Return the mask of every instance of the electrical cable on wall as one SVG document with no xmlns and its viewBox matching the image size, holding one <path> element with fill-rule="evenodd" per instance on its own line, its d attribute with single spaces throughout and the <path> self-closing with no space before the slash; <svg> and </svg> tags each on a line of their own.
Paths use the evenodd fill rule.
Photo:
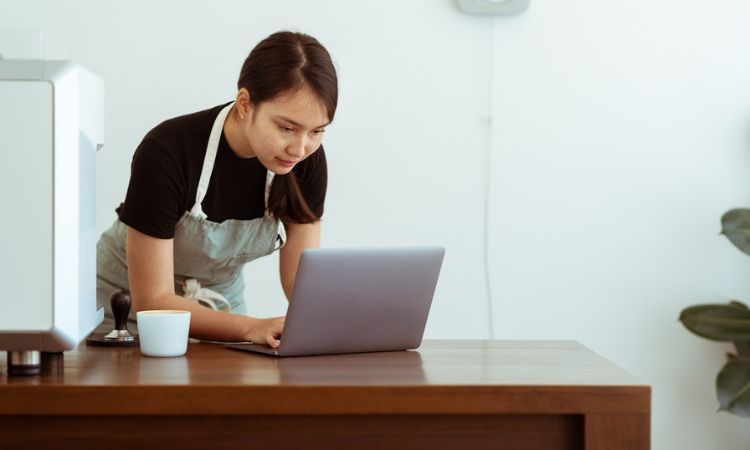
<svg viewBox="0 0 750 450">
<path fill-rule="evenodd" d="M 487 325 L 490 340 L 494 340 L 494 316 L 490 273 L 489 254 L 490 199 L 491 187 L 493 137 L 493 100 L 494 94 L 493 90 L 494 82 L 494 17 L 489 18 L 489 36 L 487 117 L 486 121 L 487 133 L 487 141 L 486 158 L 483 176 L 484 201 L 483 242 L 483 263 L 485 283 L 487 314 Z M 523 13 L 529 6 L 530 0 L 455 0 L 459 10 L 468 14 L 487 16 L 512 15 Z"/>
<path fill-rule="evenodd" d="M 494 311 L 492 297 L 491 281 L 489 265 L 489 247 L 490 203 L 492 164 L 493 130 L 493 96 L 494 48 L 494 20 L 489 20 L 489 42 L 488 73 L 487 118 L 486 122 L 487 136 L 487 140 L 486 157 L 483 180 L 484 186 L 484 219 L 483 242 L 483 264 L 484 268 L 488 326 L 489 338 L 494 341 Z"/>
</svg>

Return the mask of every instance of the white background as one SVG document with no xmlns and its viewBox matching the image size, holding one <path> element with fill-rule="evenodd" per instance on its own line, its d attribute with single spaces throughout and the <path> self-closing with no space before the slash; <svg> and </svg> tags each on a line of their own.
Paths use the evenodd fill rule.
<svg viewBox="0 0 750 450">
<path fill-rule="evenodd" d="M 627 2 L 611 0 L 535 0 L 523 16 L 492 19 L 462 15 L 450 0 L 308 1 L 0 1 L 0 29 L 42 29 L 66 43 L 74 60 L 103 78 L 107 84 L 106 141 L 98 156 L 97 215 L 99 232 L 108 227 L 127 187 L 131 155 L 145 133 L 163 119 L 207 108 L 232 99 L 241 63 L 255 43 L 276 30 L 289 29 L 312 33 L 330 50 L 339 70 L 341 95 L 337 115 L 325 138 L 329 167 L 329 191 L 323 229 L 323 246 L 441 244 L 448 249 L 425 338 L 489 338 L 488 310 L 496 339 L 576 339 L 622 366 L 653 386 L 653 449 L 746 449 L 750 443 L 749 421 L 717 412 L 713 381 L 730 346 L 695 338 L 676 321 L 681 308 L 696 303 L 750 299 L 750 260 L 718 235 L 720 214 L 733 207 L 750 205 L 747 185 L 750 159 L 750 4 L 744 0 Z M 250 264 L 246 269 L 248 309 L 259 317 L 285 313 L 274 257 Z M 488 308 L 484 269 L 486 248 L 493 307 Z M 487 212 L 488 240 L 483 239 Z"/>
</svg>

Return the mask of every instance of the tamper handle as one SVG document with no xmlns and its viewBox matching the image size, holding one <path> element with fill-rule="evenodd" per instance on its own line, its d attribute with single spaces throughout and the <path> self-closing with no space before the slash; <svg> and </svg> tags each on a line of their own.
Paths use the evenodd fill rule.
<svg viewBox="0 0 750 450">
<path fill-rule="evenodd" d="M 131 298 L 128 291 L 118 290 L 113 293 L 111 297 L 111 309 L 113 313 L 115 324 L 114 330 L 127 330 L 127 321 L 131 306 Z"/>
</svg>

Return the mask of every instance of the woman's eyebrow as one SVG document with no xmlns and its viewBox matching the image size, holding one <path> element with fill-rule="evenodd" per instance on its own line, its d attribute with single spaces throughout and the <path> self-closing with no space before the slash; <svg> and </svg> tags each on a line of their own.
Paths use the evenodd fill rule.
<svg viewBox="0 0 750 450">
<path fill-rule="evenodd" d="M 276 116 L 277 119 L 280 119 L 287 122 L 296 127 L 303 128 L 304 128 L 302 125 L 291 119 L 287 117 L 283 116 Z M 327 126 L 330 124 L 330 120 L 329 122 L 323 124 L 317 127 L 312 128 L 315 129 L 322 128 Z"/>
</svg>

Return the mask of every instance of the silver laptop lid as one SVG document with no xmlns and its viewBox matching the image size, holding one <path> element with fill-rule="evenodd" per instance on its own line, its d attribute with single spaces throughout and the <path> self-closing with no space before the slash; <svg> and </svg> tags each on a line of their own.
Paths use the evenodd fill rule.
<svg viewBox="0 0 750 450">
<path fill-rule="evenodd" d="M 333 248 L 307 249 L 302 252 L 298 267 L 292 299 L 288 309 L 279 354 L 285 356 L 416 349 L 421 343 L 445 251 L 442 246 L 423 247 L 357 248 Z"/>
</svg>

